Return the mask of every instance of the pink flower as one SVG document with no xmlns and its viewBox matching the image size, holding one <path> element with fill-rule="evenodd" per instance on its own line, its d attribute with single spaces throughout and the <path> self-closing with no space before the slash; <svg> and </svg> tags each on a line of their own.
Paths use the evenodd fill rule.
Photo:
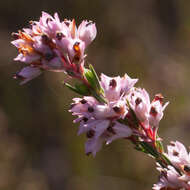
<svg viewBox="0 0 190 190">
<path fill-rule="evenodd" d="M 25 67 L 19 72 L 14 75 L 14 78 L 19 79 L 21 80 L 20 84 L 23 84 L 29 81 L 30 80 L 31 80 L 36 77 L 40 75 L 41 73 L 40 69 L 33 67 L 28 66 L 26 67 Z"/>
<path fill-rule="evenodd" d="M 171 162 L 172 162 L 173 165 L 180 169 L 184 169 L 184 167 L 190 166 L 190 153 L 188 153 L 184 145 L 178 141 L 174 142 L 171 142 L 170 145 L 167 146 L 168 154 L 166 154 Z M 190 172 L 189 173 L 190 175 Z"/>
<path fill-rule="evenodd" d="M 73 115 L 77 115 L 79 117 L 73 122 L 80 122 L 79 131 L 78 129 L 78 134 L 86 133 L 86 135 L 88 139 L 85 146 L 85 150 L 86 154 L 90 154 L 91 153 L 95 156 L 96 152 L 100 150 L 104 141 L 107 145 L 108 144 L 115 140 L 119 138 L 125 138 L 131 136 L 132 132 L 132 131 L 129 127 L 118 122 L 117 123 L 117 119 L 122 118 L 127 112 L 125 105 L 123 102 L 112 103 L 108 104 L 102 104 L 98 102 L 95 98 L 91 97 L 83 97 L 83 99 L 79 98 L 75 98 L 73 104 L 71 104 L 71 110 L 69 111 L 73 112 Z"/>
<path fill-rule="evenodd" d="M 189 190 L 190 188 L 190 184 L 189 186 L 188 182 L 184 181 L 179 174 L 172 166 L 167 166 L 169 167 L 164 169 L 159 166 L 157 169 L 159 170 L 161 174 L 159 178 L 159 182 L 153 186 L 153 190 Z"/>
<path fill-rule="evenodd" d="M 79 25 L 78 30 L 78 35 L 79 39 L 80 39 L 85 42 L 85 46 L 87 46 L 95 39 L 97 32 L 97 30 L 95 24 L 91 21 L 87 22 L 89 21 L 84 21 Z"/>
<path fill-rule="evenodd" d="M 153 127 L 158 127 L 159 123 L 163 116 L 163 112 L 169 103 L 170 102 L 166 102 L 163 106 L 163 96 L 161 94 L 157 94 L 151 104 L 150 107 L 149 119 L 150 125 L 155 126 Z"/>
<path fill-rule="evenodd" d="M 59 17 L 56 12 L 53 17 L 47 13 L 43 12 L 42 11 L 42 15 L 38 21 L 31 21 L 31 28 L 25 28 L 17 33 L 13 33 L 13 37 L 16 39 L 11 43 L 18 49 L 19 53 L 15 60 L 16 61 L 20 61 L 25 63 L 32 67 L 36 67 L 40 69 L 58 72 L 65 72 L 71 76 L 76 78 L 81 77 L 84 69 L 84 59 L 86 55 L 84 53 L 86 48 L 94 39 L 96 35 L 96 29 L 95 25 L 91 22 L 84 21 L 80 24 L 78 30 L 76 26 L 75 21 L 76 20 L 70 21 L 66 19 L 64 21 L 60 21 Z"/>
<path fill-rule="evenodd" d="M 145 89 L 135 88 L 133 88 L 130 92 L 127 99 L 129 102 L 130 106 L 135 113 L 137 117 L 140 121 L 147 121 L 149 116 L 150 106 L 150 100 L 149 95 L 146 91 Z"/>
<path fill-rule="evenodd" d="M 138 80 L 139 79 L 132 79 L 126 74 L 121 78 L 120 76 L 116 77 L 109 77 L 103 74 L 101 74 L 101 85 L 104 90 L 105 96 L 108 101 L 109 99 L 109 102 L 113 101 L 117 101 L 122 96 L 124 96 L 129 93 L 130 90 L 135 84 Z"/>
</svg>

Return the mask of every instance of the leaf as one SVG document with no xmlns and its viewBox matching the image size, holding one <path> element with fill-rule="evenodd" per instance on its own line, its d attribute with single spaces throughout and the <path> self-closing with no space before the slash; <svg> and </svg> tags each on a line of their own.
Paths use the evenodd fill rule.
<svg viewBox="0 0 190 190">
<path fill-rule="evenodd" d="M 85 85 L 81 84 L 77 84 L 74 86 L 71 85 L 67 83 L 64 83 L 67 88 L 68 86 L 68 88 L 76 93 L 80 94 L 81 95 L 85 95 L 83 96 L 89 95 L 89 91 L 87 87 Z"/>
<path fill-rule="evenodd" d="M 95 79 L 93 74 L 91 70 L 87 69 L 85 69 L 84 73 L 85 71 L 85 76 L 87 80 L 90 84 L 93 89 L 97 89 L 96 83 L 96 79 Z"/>
<path fill-rule="evenodd" d="M 96 83 L 96 85 L 99 91 L 101 89 L 100 82 L 97 74 L 92 65 L 90 63 L 89 67 L 93 75 L 94 79 Z"/>
</svg>

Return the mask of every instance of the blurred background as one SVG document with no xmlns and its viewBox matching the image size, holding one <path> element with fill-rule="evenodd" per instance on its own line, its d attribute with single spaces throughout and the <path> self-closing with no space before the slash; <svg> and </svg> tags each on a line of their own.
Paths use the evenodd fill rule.
<svg viewBox="0 0 190 190">
<path fill-rule="evenodd" d="M 1 46 L 0 61 L 0 190 L 102 190 L 151 189 L 153 183 L 157 182 L 158 174 L 153 160 L 145 155 L 134 150 L 132 145 L 123 140 L 116 141 L 102 149 L 95 158 L 86 156 L 84 152 L 85 136 L 76 136 L 77 130 L 77 125 L 72 123 L 73 118 L 68 111 L 69 105 L 75 94 L 64 87 L 60 82 L 65 78 L 64 74 L 47 72 L 23 86 L 18 85 L 18 82 L 12 79 L 12 75 L 24 66 L 22 63 L 17 63 L 12 60 L 17 54 L 16 48 L 11 45 L 11 33 L 28 26 L 28 20 L 38 20 L 43 10 L 52 14 L 57 11 L 61 19 L 68 18 L 75 18 L 78 24 L 84 19 L 92 20 L 96 22 L 98 34 L 95 40 L 89 47 L 87 51 L 87 62 L 93 64 L 99 74 L 102 72 L 110 76 L 123 75 L 126 71 L 132 78 L 139 78 L 138 86 L 145 87 L 152 97 L 157 93 L 161 92 L 164 96 L 166 101 L 170 101 L 170 105 L 166 109 L 164 117 L 160 124 L 160 135 L 164 140 L 165 145 L 172 140 L 182 141 L 186 146 L 190 146 L 190 91 L 189 87 L 190 81 L 190 1 L 170 0 L 116 0 L 93 0 L 35 0 L 31 1 L 21 0 L 8 0 L 0 2 L 0 42 Z"/>
</svg>

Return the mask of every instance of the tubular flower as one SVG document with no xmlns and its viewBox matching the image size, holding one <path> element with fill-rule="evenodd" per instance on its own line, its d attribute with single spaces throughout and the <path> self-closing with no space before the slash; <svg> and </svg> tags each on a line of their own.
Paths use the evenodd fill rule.
<svg viewBox="0 0 190 190">
<path fill-rule="evenodd" d="M 157 169 L 159 170 L 161 174 L 160 173 L 159 182 L 156 184 L 154 184 L 153 189 L 154 190 L 188 190 L 190 189 L 190 185 L 189 182 L 185 181 L 174 168 L 175 167 L 169 166 L 164 169 L 159 166 Z"/>
<path fill-rule="evenodd" d="M 96 26 L 90 21 L 84 21 L 80 24 L 78 30 L 74 20 L 70 21 L 66 19 L 61 22 L 57 13 L 55 13 L 53 17 L 47 13 L 43 12 L 42 11 L 42 15 L 38 21 L 30 21 L 31 28 L 25 28 L 17 33 L 13 33 L 14 41 L 11 42 L 17 48 L 19 52 L 18 56 L 13 60 L 20 61 L 25 63 L 31 68 L 37 68 L 42 71 L 47 70 L 58 72 L 65 72 L 73 77 L 77 77 L 81 76 L 83 72 L 84 58 L 85 57 L 84 53 L 85 49 L 94 39 L 96 35 Z M 21 75 L 15 75 L 14 79 L 15 78 L 20 78 L 21 80 Z M 27 81 L 33 78 L 29 77 Z"/>
<path fill-rule="evenodd" d="M 159 94 L 155 96 L 154 100 L 150 103 L 150 99 L 149 95 L 145 89 L 137 88 L 132 88 L 129 93 L 127 97 L 130 109 L 133 111 L 136 117 L 138 124 L 142 130 L 135 130 L 135 133 L 142 138 L 143 141 L 155 141 L 157 137 L 157 132 L 159 123 L 163 116 L 163 112 L 167 105 L 168 105 L 168 101 L 164 106 L 163 103 L 163 97 Z M 130 119 L 130 118 L 131 117 L 127 118 Z"/>
<path fill-rule="evenodd" d="M 107 104 L 99 103 L 95 98 L 88 96 L 82 98 L 75 98 L 73 104 L 71 104 L 71 111 L 73 115 L 77 115 L 79 117 L 73 122 L 80 122 L 79 131 L 78 129 L 78 134 L 86 133 L 88 139 L 86 143 L 85 147 L 86 155 L 91 153 L 95 156 L 96 152 L 99 151 L 103 143 L 109 144 L 114 140 L 120 138 L 126 138 L 132 135 L 132 130 L 126 125 L 120 123 L 116 120 L 125 118 L 128 112 L 128 108 L 127 104 L 126 97 L 130 90 L 137 81 L 137 79 L 132 79 L 126 75 L 123 77 L 114 77 L 112 78 L 102 74 L 100 83 L 105 95 L 106 101 L 107 99 Z"/>
<path fill-rule="evenodd" d="M 167 155 L 165 152 L 165 154 L 170 161 L 171 163 L 174 167 L 170 166 L 167 167 L 169 168 L 163 169 L 160 165 L 157 169 L 161 172 L 161 176 L 159 182 L 155 185 L 154 186 L 154 190 L 164 189 L 171 188 L 169 189 L 180 190 L 189 190 L 190 188 L 190 155 L 183 144 L 177 141 L 175 142 L 171 142 L 170 145 L 167 146 L 168 151 Z"/>
</svg>

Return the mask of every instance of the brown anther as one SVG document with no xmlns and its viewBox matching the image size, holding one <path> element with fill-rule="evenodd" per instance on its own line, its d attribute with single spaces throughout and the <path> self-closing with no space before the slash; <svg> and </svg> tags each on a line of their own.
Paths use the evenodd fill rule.
<svg viewBox="0 0 190 190">
<path fill-rule="evenodd" d="M 179 154 L 177 151 L 173 150 L 173 154 L 174 156 L 178 156 Z"/>
<path fill-rule="evenodd" d="M 19 39 L 20 37 L 18 33 L 14 33 L 14 31 L 11 35 L 14 39 L 15 40 Z"/>
<path fill-rule="evenodd" d="M 52 21 L 52 19 L 50 17 L 46 19 L 46 24 L 48 24 L 48 22 Z"/>
<path fill-rule="evenodd" d="M 91 106 L 88 107 L 88 112 L 90 112 L 90 113 L 94 112 L 94 108 Z"/>
<path fill-rule="evenodd" d="M 142 99 L 138 97 L 135 101 L 136 105 L 138 106 L 142 101 Z"/>
<path fill-rule="evenodd" d="M 151 107 L 150 114 L 155 117 L 156 117 L 157 113 L 158 113 L 154 107 Z"/>
<path fill-rule="evenodd" d="M 64 21 L 65 25 L 69 27 L 70 23 L 66 18 Z"/>
<path fill-rule="evenodd" d="M 80 46 L 79 48 L 80 42 L 75 42 L 75 45 L 74 43 L 73 48 L 75 52 L 79 52 L 80 50 Z"/>
<path fill-rule="evenodd" d="M 117 113 L 119 114 L 121 112 L 121 108 L 117 106 L 113 107 L 113 110 Z"/>
<path fill-rule="evenodd" d="M 87 27 L 93 23 L 94 22 L 90 21 L 86 24 L 86 28 Z"/>
<path fill-rule="evenodd" d="M 88 120 L 88 118 L 84 117 L 82 120 L 85 122 L 89 121 Z"/>
<path fill-rule="evenodd" d="M 32 25 L 36 25 L 36 23 L 35 22 L 31 20 L 30 22 L 29 20 L 29 24 Z"/>
<path fill-rule="evenodd" d="M 175 147 L 175 142 L 171 141 L 170 144 L 171 146 Z"/>
<path fill-rule="evenodd" d="M 154 98 L 153 102 L 158 101 L 162 104 L 163 104 L 163 100 L 164 98 L 162 94 L 156 94 Z"/>
<path fill-rule="evenodd" d="M 91 129 L 92 130 L 89 130 L 86 134 L 87 138 L 92 138 L 94 136 L 95 132 L 95 131 Z"/>
<path fill-rule="evenodd" d="M 56 34 L 56 38 L 59 40 L 61 40 L 64 36 L 62 32 L 57 32 Z"/>
<path fill-rule="evenodd" d="M 47 44 L 51 41 L 50 40 L 49 37 L 45 34 L 44 33 L 41 37 L 42 39 L 42 43 Z"/>
<path fill-rule="evenodd" d="M 116 133 L 113 128 L 113 126 L 116 124 L 114 123 L 110 124 L 110 125 L 107 129 L 107 131 L 115 135 Z"/>
<path fill-rule="evenodd" d="M 79 102 L 82 104 L 86 104 L 88 102 L 84 99 L 83 99 Z"/>
<path fill-rule="evenodd" d="M 184 168 L 183 168 L 185 172 L 190 173 L 190 166 L 186 165 L 184 165 Z"/>
<path fill-rule="evenodd" d="M 117 85 L 117 83 L 115 79 L 111 79 L 113 80 L 110 80 L 109 86 L 113 88 L 115 88 Z"/>
</svg>

